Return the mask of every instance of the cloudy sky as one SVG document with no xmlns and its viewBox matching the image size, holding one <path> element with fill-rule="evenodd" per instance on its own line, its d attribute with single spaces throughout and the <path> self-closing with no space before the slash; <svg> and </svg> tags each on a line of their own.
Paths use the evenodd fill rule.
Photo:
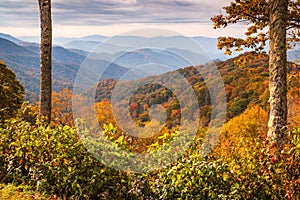
<svg viewBox="0 0 300 200">
<path fill-rule="evenodd" d="M 204 36 L 217 37 L 225 34 L 230 35 L 241 36 L 245 27 L 242 25 L 238 25 L 222 30 L 214 30 L 212 27 L 211 17 L 222 12 L 222 7 L 229 4 L 231 0 L 52 0 L 52 4 L 54 36 L 59 37 L 63 36 L 68 37 L 77 37 L 97 34 L 111 36 L 119 34 L 127 31 L 144 28 L 161 28 L 174 31 L 187 36 Z M 0 32 L 14 35 L 15 36 L 35 36 L 39 35 L 39 25 L 38 0 L 1 0 L 0 7 Z"/>
</svg>

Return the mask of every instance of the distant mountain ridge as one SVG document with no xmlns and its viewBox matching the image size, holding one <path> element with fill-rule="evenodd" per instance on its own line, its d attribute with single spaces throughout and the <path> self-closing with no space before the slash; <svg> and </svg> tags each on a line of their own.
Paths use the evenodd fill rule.
<svg viewBox="0 0 300 200">
<path fill-rule="evenodd" d="M 197 42 L 203 46 L 203 52 L 196 52 L 185 43 L 186 38 L 179 36 L 162 37 L 164 36 L 149 38 L 137 37 L 133 36 L 119 37 L 114 38 L 113 42 L 104 43 L 111 38 L 108 37 L 95 35 L 81 38 L 58 38 L 62 41 L 68 41 L 67 48 L 62 46 L 53 45 L 53 85 L 54 91 L 58 91 L 65 87 L 71 88 L 82 63 L 88 56 L 93 67 L 100 66 L 110 66 L 106 70 L 102 78 L 110 78 L 117 79 L 121 77 L 126 73 L 130 75 L 124 78 L 129 80 L 142 78 L 151 75 L 155 75 L 183 68 L 187 66 L 204 64 L 211 61 L 221 61 L 234 56 L 224 56 L 216 47 L 217 38 L 197 37 L 193 37 L 189 39 Z M 4 61 L 16 73 L 22 84 L 24 84 L 26 89 L 27 95 L 38 94 L 39 88 L 39 44 L 26 42 L 6 34 L 0 34 L 0 59 Z M 300 51 L 296 50 L 287 52 L 289 60 L 293 61 L 299 57 Z M 96 48 L 99 44 L 102 45 L 99 49 L 103 51 L 90 53 L 91 48 Z M 163 42 L 166 48 L 158 49 L 152 49 L 151 46 L 158 46 Z M 88 43 L 90 46 L 83 46 Z M 87 73 L 94 73 L 93 70 Z M 210 56 L 206 56 L 208 52 Z M 83 50 L 85 47 L 87 51 Z"/>
<path fill-rule="evenodd" d="M 78 69 L 89 54 L 89 58 L 96 60 L 98 64 L 105 66 L 111 63 L 113 70 L 107 69 L 103 77 L 114 78 L 120 77 L 129 70 L 144 64 L 154 63 L 169 66 L 168 72 L 189 65 L 188 61 L 184 60 L 186 56 L 180 59 L 180 54 L 189 54 L 195 57 L 200 56 L 187 50 L 174 49 L 163 49 L 159 53 L 157 50 L 153 51 L 152 49 L 143 49 L 131 52 L 122 52 L 122 50 L 126 50 L 131 47 L 126 47 L 122 41 L 121 46 L 116 46 L 112 44 L 104 44 L 104 49 L 113 54 L 105 53 L 98 54 L 98 52 L 91 54 L 87 51 L 76 49 L 76 44 L 73 49 L 71 45 L 69 50 L 64 47 L 55 45 L 53 47 L 53 88 L 55 92 L 65 87 L 71 87 L 76 76 Z M 4 61 L 8 66 L 14 70 L 18 77 L 25 86 L 27 94 L 37 94 L 39 90 L 39 45 L 36 43 L 25 42 L 12 36 L 5 34 L 0 34 L 0 44 L 1 48 L 0 53 L 0 59 Z M 148 71 L 143 69 L 135 69 L 127 79 L 134 79 L 166 72 L 165 69 L 161 71 L 155 68 L 147 67 Z M 103 41 L 109 38 L 103 36 L 94 36 L 89 36 L 72 41 L 86 44 L 99 45 L 99 40 Z M 117 39 L 127 41 L 132 39 L 136 40 L 136 46 L 146 42 L 144 37 L 137 37 L 129 36 L 131 37 L 119 38 Z M 158 37 L 149 40 L 158 42 L 162 39 Z M 112 57 L 117 57 L 117 60 L 111 60 Z M 203 59 L 201 62 L 205 63 L 207 60 Z M 67 38 L 60 38 L 63 40 L 67 40 Z M 91 46 L 87 48 L 95 48 Z"/>
<path fill-rule="evenodd" d="M 0 38 L 0 60 L 3 60 L 16 74 L 18 78 L 25 87 L 26 91 L 26 95 L 31 99 L 35 98 L 36 99 L 39 92 L 39 48 L 37 44 L 23 43 L 22 45 L 18 45 L 6 39 Z M 62 47 L 54 46 L 53 49 L 53 87 L 54 91 L 58 91 L 66 87 L 71 88 L 76 77 L 78 71 L 82 62 L 85 60 L 85 56 L 76 53 L 66 49 Z M 112 78 L 116 78 L 127 72 L 129 70 L 113 63 L 109 64 L 104 60 L 95 60 L 93 61 L 99 65 L 109 65 L 108 69 L 104 73 L 103 77 Z"/>
<path fill-rule="evenodd" d="M 185 46 L 186 40 L 192 40 L 199 44 L 207 52 L 196 52 L 197 54 L 207 53 L 215 58 L 217 55 L 220 60 L 228 59 L 230 56 L 223 55 L 223 53 L 217 49 L 217 38 L 213 38 L 201 36 L 196 37 L 174 36 L 160 36 L 147 38 L 139 36 L 120 36 L 110 37 L 99 35 L 91 35 L 78 38 L 70 38 L 62 37 L 54 38 L 53 41 L 54 44 L 67 48 L 76 49 L 82 50 L 90 52 L 99 45 L 104 42 L 104 45 L 108 46 L 107 53 L 115 53 L 123 51 L 125 49 L 122 47 L 131 47 L 133 50 L 137 48 L 148 48 L 152 45 L 158 45 L 162 43 L 168 44 L 165 48 L 177 48 L 179 44 L 179 46 L 183 47 L 179 49 L 193 51 L 190 46 Z M 20 39 L 29 42 L 39 42 L 39 37 L 20 37 Z"/>
<path fill-rule="evenodd" d="M 7 34 L 0 33 L 0 38 L 8 40 L 17 44 L 24 42 L 23 41 L 12 36 Z"/>
</svg>

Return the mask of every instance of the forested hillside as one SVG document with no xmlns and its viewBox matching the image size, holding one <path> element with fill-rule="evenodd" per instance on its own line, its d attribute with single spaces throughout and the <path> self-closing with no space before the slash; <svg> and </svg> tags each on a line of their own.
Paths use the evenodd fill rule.
<svg viewBox="0 0 300 200">
<path fill-rule="evenodd" d="M 237 57 L 228 60 L 215 63 L 220 71 L 224 82 L 227 101 L 227 119 L 230 119 L 242 113 L 250 104 L 259 106 L 263 108 L 267 111 L 269 94 L 268 86 L 268 56 L 265 54 L 260 54 L 254 53 L 244 53 Z M 198 98 L 203 125 L 207 125 L 209 121 L 211 108 L 210 95 L 207 88 L 201 73 L 203 66 L 198 66 L 194 67 L 187 67 L 174 72 L 170 72 L 150 78 L 162 84 L 150 84 L 144 85 L 138 88 L 130 100 L 129 106 L 132 107 L 131 111 L 137 122 L 141 125 L 150 120 L 148 110 L 149 107 L 156 104 L 162 104 L 167 111 L 168 121 L 169 126 L 179 125 L 181 111 L 179 103 L 171 90 L 163 86 L 166 83 L 171 79 L 174 86 L 178 85 L 180 81 L 173 77 L 179 72 L 185 77 L 192 86 Z M 95 99 L 99 102 L 105 99 L 110 100 L 114 87 L 118 82 L 112 79 L 100 81 L 95 94 Z M 296 78 L 300 71 L 299 66 L 289 62 L 289 90 L 297 90 L 300 86 L 300 82 Z M 148 79 L 147 78 L 136 81 L 119 83 L 125 88 L 127 84 L 139 85 L 139 81 L 141 82 Z M 118 94 L 121 99 L 123 94 Z"/>
</svg>

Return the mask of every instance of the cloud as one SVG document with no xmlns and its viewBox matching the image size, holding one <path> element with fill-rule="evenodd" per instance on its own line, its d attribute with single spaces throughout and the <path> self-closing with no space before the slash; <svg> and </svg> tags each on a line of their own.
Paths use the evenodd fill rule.
<svg viewBox="0 0 300 200">
<path fill-rule="evenodd" d="M 192 1 L 184 0 L 186 1 L 170 0 L 135 0 L 137 1 L 129 0 L 116 0 L 110 1 L 104 0 L 78 1 L 65 0 L 63 1 L 58 1 L 53 3 L 54 11 L 54 16 L 62 23 L 71 23 L 75 21 L 91 25 L 99 24 L 97 25 L 112 23 L 179 23 L 194 23 L 204 21 L 208 21 L 213 14 L 211 13 L 207 13 L 207 11 L 212 10 L 210 5 L 207 2 L 204 4 L 199 1 Z"/>
<path fill-rule="evenodd" d="M 37 24 L 38 24 L 39 17 L 38 12 L 38 5 L 37 1 L 35 1 L 29 0 L 31 1 L 23 0 L 1 0 L 0 9 L 0 19 L 1 17 L 0 26 L 6 27 L 9 26 L 20 27 L 33 26 Z"/>
<path fill-rule="evenodd" d="M 87 26 L 91 25 L 96 26 L 111 24 L 138 23 L 152 23 L 156 24 L 165 23 L 208 23 L 211 17 L 219 12 L 224 4 L 228 4 L 229 0 L 153 0 L 69 0 L 52 0 L 53 19 L 57 24 L 64 25 L 83 25 Z M 0 26 L 12 26 L 16 25 L 23 26 L 36 26 L 39 20 L 38 13 L 38 7 L 37 0 L 2 0 L 0 7 L 0 15 L 1 19 Z"/>
</svg>

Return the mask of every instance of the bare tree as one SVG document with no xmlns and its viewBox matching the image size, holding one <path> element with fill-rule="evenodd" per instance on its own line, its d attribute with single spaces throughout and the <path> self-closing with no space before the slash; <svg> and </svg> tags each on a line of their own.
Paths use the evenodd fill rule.
<svg viewBox="0 0 300 200">
<path fill-rule="evenodd" d="M 269 69 L 270 79 L 269 83 L 270 93 L 270 114 L 268 126 L 269 128 L 268 132 L 268 136 L 276 145 L 281 146 L 284 142 L 286 128 L 287 122 L 287 78 L 287 49 L 286 30 L 287 24 L 288 4 L 289 4 L 288 0 L 269 0 L 269 10 L 270 8 L 269 18 L 270 22 L 269 23 L 270 44 L 269 57 L 270 55 L 269 64 Z"/>
<path fill-rule="evenodd" d="M 41 100 L 40 109 L 40 114 L 45 117 L 49 124 L 51 120 L 51 105 L 52 83 L 52 75 L 51 71 L 52 65 L 52 30 L 51 7 L 51 0 L 39 0 L 40 20 L 41 33 L 40 50 L 40 102 Z"/>
</svg>

